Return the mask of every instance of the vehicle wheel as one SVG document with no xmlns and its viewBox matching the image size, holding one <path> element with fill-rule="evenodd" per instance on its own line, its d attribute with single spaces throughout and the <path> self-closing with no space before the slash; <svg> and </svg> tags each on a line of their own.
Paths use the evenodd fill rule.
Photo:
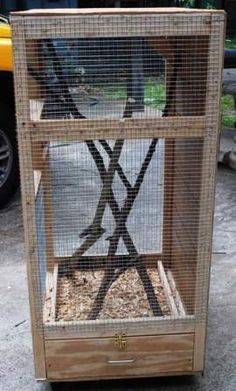
<svg viewBox="0 0 236 391">
<path fill-rule="evenodd" d="M 2 208 L 10 199 L 15 192 L 18 186 L 19 182 L 18 157 L 17 150 L 17 146 L 15 124 L 14 112 L 10 113 L 8 109 L 2 105 L 0 107 L 0 208 Z"/>
</svg>

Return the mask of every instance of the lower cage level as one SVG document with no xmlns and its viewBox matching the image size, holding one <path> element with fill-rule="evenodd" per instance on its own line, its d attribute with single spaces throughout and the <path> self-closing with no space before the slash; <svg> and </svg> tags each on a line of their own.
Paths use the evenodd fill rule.
<svg viewBox="0 0 236 391">
<path fill-rule="evenodd" d="M 53 272 L 47 272 L 46 291 L 44 309 L 44 324 L 49 325 L 53 323 L 59 326 L 69 324 L 71 322 L 80 324 L 80 321 L 91 321 L 89 314 L 103 276 L 104 272 L 100 269 L 89 270 L 77 267 L 73 264 L 73 269 L 62 271 L 63 267 L 55 263 Z M 153 315 L 141 281 L 134 267 L 130 267 L 126 272 L 122 274 L 122 278 L 115 280 L 108 291 L 101 310 L 96 320 L 110 319 L 114 322 L 120 319 L 133 318 L 138 318 L 142 319 Z M 172 317 L 175 319 L 193 318 L 193 316 L 186 313 L 171 270 L 165 271 L 162 261 L 158 261 L 156 268 L 149 262 L 147 257 L 146 264 L 147 270 L 163 315 L 158 318 Z"/>
<path fill-rule="evenodd" d="M 135 306 L 126 312 L 124 311 L 119 312 L 119 306 L 108 306 L 113 294 L 117 297 L 116 285 L 120 282 L 117 280 L 108 295 L 111 298 L 104 302 L 103 310 L 97 320 L 88 320 L 89 307 L 88 300 L 92 301 L 93 294 L 89 289 L 83 303 L 74 302 L 73 290 L 77 280 L 77 294 L 79 289 L 80 279 L 86 279 L 85 283 L 89 283 L 89 279 L 98 277 L 102 270 L 87 271 L 75 269 L 67 273 L 60 270 L 63 263 L 55 263 L 53 273 L 47 272 L 46 293 L 44 307 L 44 323 L 46 372 L 48 381 L 67 381 L 135 377 L 191 374 L 204 370 L 195 363 L 196 352 L 194 316 L 186 313 L 181 297 L 176 287 L 175 281 L 171 270 L 165 270 L 160 259 L 155 267 L 147 258 L 147 270 L 149 274 L 162 310 L 162 317 L 154 318 L 148 308 L 148 303 L 139 304 L 135 314 Z M 186 326 L 174 333 L 169 330 L 165 331 L 165 323 L 171 319 L 183 324 L 186 320 Z M 161 332 L 154 326 L 148 327 L 147 319 L 151 322 L 163 322 L 163 328 Z M 130 269 L 127 278 L 131 279 L 134 270 Z M 67 295 L 66 306 L 62 303 L 64 295 Z M 78 312 L 78 308 L 82 308 L 83 313 Z M 132 329 L 132 324 L 140 326 Z M 136 291 L 136 300 L 138 300 L 138 291 Z M 84 326 L 80 333 L 80 325 Z M 90 327 L 94 323 L 97 327 Z M 91 283 L 94 287 L 94 279 Z M 204 346 L 198 346 L 201 350 Z M 134 291 L 134 282 L 132 288 Z"/>
<path fill-rule="evenodd" d="M 202 373 L 204 365 L 205 333 L 205 307 L 201 309 L 201 299 L 198 293 L 206 284 L 201 264 L 205 258 L 197 259 L 199 198 L 200 194 L 197 154 L 192 154 L 192 140 L 180 141 L 181 147 L 175 158 L 179 160 L 184 168 L 184 178 L 176 179 L 173 210 L 165 194 L 172 185 L 164 185 L 163 147 L 168 152 L 172 147 L 168 141 L 159 141 L 156 163 L 160 170 L 157 174 L 152 165 L 146 176 L 149 185 L 134 206 L 135 212 L 127 223 L 128 235 L 136 243 L 138 250 L 137 262 L 133 262 L 132 256 L 122 246 L 112 257 L 112 263 L 109 269 L 116 277 L 100 299 L 100 308 L 96 311 L 96 299 L 103 282 L 108 261 L 106 239 L 115 227 L 111 226 L 112 218 L 105 218 L 103 224 L 108 229 L 96 248 L 78 255 L 78 249 L 84 244 L 84 239 L 77 235 L 86 231 L 88 221 L 82 221 L 84 216 L 96 214 L 93 207 L 83 200 L 99 198 L 99 188 L 92 175 L 88 173 L 86 160 L 80 168 L 72 157 L 83 156 L 83 143 L 64 145 L 54 144 L 43 148 L 45 162 L 34 173 L 34 186 L 36 202 L 40 285 L 40 300 L 38 304 L 41 312 L 43 299 L 43 323 L 40 316 L 39 338 L 42 343 L 41 357 L 35 355 L 36 373 L 43 373 L 48 381 L 71 381 L 154 376 L 180 375 Z M 80 184 L 91 176 L 93 197 L 83 197 L 86 187 Z M 130 177 L 136 178 L 140 168 L 136 166 L 138 160 L 134 153 L 133 166 L 126 167 Z M 189 174 L 194 179 L 190 194 L 184 180 Z M 144 154 L 150 141 L 140 142 L 144 150 L 138 149 L 137 155 Z M 135 149 L 132 141 L 126 143 L 130 148 L 127 152 L 127 156 Z M 56 162 L 66 160 L 66 172 Z M 190 171 L 192 157 L 197 168 Z M 116 183 L 116 190 L 121 193 L 121 183 Z M 168 181 L 173 181 L 168 170 L 167 175 Z M 149 199 L 149 203 L 141 202 L 143 197 Z M 52 178 L 48 179 L 49 168 Z M 154 184 L 152 177 L 158 178 Z M 126 161 L 120 160 L 124 167 Z M 202 145 L 201 139 L 197 145 Z"/>
</svg>

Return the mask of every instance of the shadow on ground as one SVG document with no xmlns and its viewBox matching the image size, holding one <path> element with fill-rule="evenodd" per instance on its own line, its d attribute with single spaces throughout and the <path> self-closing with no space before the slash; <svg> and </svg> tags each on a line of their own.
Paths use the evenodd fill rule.
<svg viewBox="0 0 236 391">
<path fill-rule="evenodd" d="M 107 391 L 113 390 L 111 391 L 140 391 L 145 390 L 150 391 L 159 390 L 157 391 L 171 390 L 195 390 L 197 385 L 199 381 L 198 377 L 190 376 L 184 376 L 182 377 L 175 377 L 167 378 L 169 377 L 159 378 L 131 379 L 123 380 L 115 380 L 90 382 L 74 383 L 55 383 L 51 384 L 52 391 L 86 391 L 91 390 L 96 391 L 100 390 Z"/>
</svg>

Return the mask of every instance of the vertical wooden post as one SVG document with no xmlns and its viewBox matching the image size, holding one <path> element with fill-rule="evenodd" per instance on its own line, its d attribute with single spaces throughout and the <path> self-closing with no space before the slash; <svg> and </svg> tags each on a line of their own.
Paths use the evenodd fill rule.
<svg viewBox="0 0 236 391">
<path fill-rule="evenodd" d="M 201 189 L 199 226 L 198 241 L 198 264 L 196 276 L 195 312 L 196 322 L 194 357 L 193 368 L 196 371 L 202 371 L 204 368 L 205 344 L 207 320 L 207 312 L 209 291 L 211 258 L 212 246 L 212 232 L 214 213 L 216 173 L 216 166 L 219 134 L 221 113 L 220 102 L 222 90 L 222 74 L 224 55 L 225 23 L 225 16 L 221 13 L 212 14 L 211 34 L 210 38 L 208 66 L 208 77 L 206 101 L 206 135 L 204 141 L 203 152 Z M 213 114 L 211 113 L 218 113 L 218 116 Z"/>
<path fill-rule="evenodd" d="M 53 208 L 52 189 L 51 178 L 50 155 L 50 150 L 47 150 L 45 160 L 43 164 L 42 175 L 42 180 L 43 192 L 44 204 L 45 226 L 45 237 L 47 264 L 47 271 L 53 274 L 54 266 L 54 254 L 53 231 Z"/>
<path fill-rule="evenodd" d="M 171 267 L 172 253 L 172 230 L 173 208 L 174 186 L 174 176 L 175 154 L 175 142 L 174 138 L 169 140 L 165 140 L 164 170 L 164 193 L 163 216 L 163 229 L 162 252 L 162 260 L 164 267 L 169 268 Z"/>
<path fill-rule="evenodd" d="M 18 131 L 18 145 L 20 153 L 20 162 L 21 184 L 24 227 L 26 261 L 28 278 L 28 284 L 31 318 L 32 335 L 35 371 L 35 377 L 42 380 L 46 378 L 45 359 L 43 332 L 42 305 L 40 295 L 40 289 L 39 266 L 37 248 L 37 237 L 35 215 L 35 203 L 34 180 L 32 166 L 32 148 L 30 134 L 30 117 L 29 106 L 28 85 L 26 55 L 26 47 L 23 27 L 20 19 L 14 22 L 13 36 L 17 35 L 13 41 L 14 61 L 18 65 L 14 67 L 14 74 L 16 98 L 16 106 L 18 115 L 17 119 Z"/>
<path fill-rule="evenodd" d="M 165 142 L 164 169 L 164 185 L 163 226 L 162 260 L 164 267 L 171 268 L 172 250 L 172 230 L 173 208 L 174 186 L 174 177 L 175 155 L 175 139 L 166 139 Z M 173 50 L 170 44 L 170 38 L 166 48 L 166 53 L 167 57 L 165 63 L 165 83 L 166 97 L 171 86 L 173 70 Z M 175 91 L 174 94 L 174 98 L 172 103 L 170 115 L 175 115 Z"/>
</svg>

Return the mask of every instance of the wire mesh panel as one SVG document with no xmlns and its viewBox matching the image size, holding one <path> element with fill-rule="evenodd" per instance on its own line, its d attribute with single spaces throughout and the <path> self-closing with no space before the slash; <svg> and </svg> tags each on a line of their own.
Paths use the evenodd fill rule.
<svg viewBox="0 0 236 391">
<path fill-rule="evenodd" d="M 83 333 L 99 330 L 107 331 L 117 329 L 148 331 L 148 327 L 176 330 L 202 323 L 206 320 L 214 187 L 214 180 L 221 64 L 219 60 L 225 16 L 220 13 L 193 11 L 161 11 L 153 13 L 147 10 L 120 11 L 104 10 L 99 13 L 90 11 L 72 11 L 64 15 L 58 11 L 20 14 L 12 17 L 15 58 L 15 74 L 22 177 L 25 208 L 25 225 L 29 249 L 34 307 L 37 314 L 37 328 L 49 334 L 58 329 Z"/>
<path fill-rule="evenodd" d="M 127 185 L 129 190 L 134 187 L 142 162 L 147 154 L 149 146 L 152 140 L 126 140 L 123 145 L 119 161 L 123 174 L 115 173 L 112 183 L 112 187 L 105 192 L 106 204 L 102 210 L 97 210 L 103 184 L 104 175 L 99 175 L 99 170 L 104 171 L 108 169 L 109 161 L 109 156 L 99 142 L 94 142 L 92 151 L 98 150 L 104 162 L 104 167 L 101 161 L 98 170 L 86 143 L 59 143 L 52 145 L 50 150 L 51 164 L 51 179 L 52 193 L 54 252 L 55 256 L 69 256 L 82 246 L 88 229 L 93 229 L 94 216 L 99 213 L 100 222 L 96 224 L 96 229 L 101 228 L 101 232 L 97 233 L 97 241 L 86 246 L 86 254 L 91 255 L 101 254 L 106 256 L 109 246 L 109 239 L 113 234 L 118 216 L 118 208 L 122 209 L 123 201 L 127 196 Z M 161 252 L 162 226 L 163 178 L 163 167 L 160 163 L 163 157 L 163 143 L 160 142 L 155 151 L 155 159 L 151 161 L 134 205 L 130 211 L 126 224 L 132 236 L 139 253 Z M 117 252 L 126 254 L 127 250 L 121 235 Z M 115 142 L 103 143 L 109 151 L 114 148 Z M 109 197 L 108 192 L 112 192 L 112 201 Z M 155 210 L 150 206 L 155 205 Z"/>
<path fill-rule="evenodd" d="M 38 81 L 37 86 L 33 82 L 29 86 L 29 98 L 34 97 L 37 92 L 39 101 L 30 100 L 32 117 L 44 119 L 69 119 L 73 114 L 75 118 L 98 119 L 116 119 L 129 118 L 132 110 L 132 117 L 141 119 L 161 117 L 166 101 L 165 80 L 165 59 L 168 59 L 168 75 L 172 82 L 169 86 L 167 97 L 166 114 L 169 107 L 177 81 L 176 77 L 177 71 L 180 66 L 180 52 L 181 54 L 181 68 L 178 72 L 181 77 L 178 82 L 181 83 L 181 93 L 178 97 L 178 114 L 183 116 L 202 115 L 206 112 L 202 103 L 205 98 L 206 84 L 206 53 L 208 45 L 208 36 L 204 37 L 199 36 L 193 40 L 188 37 L 174 37 L 168 40 L 154 37 L 145 39 L 138 37 L 78 39 L 61 39 L 53 38 L 45 40 L 26 40 L 28 56 L 28 69 L 32 78 Z M 192 90 L 195 89 L 194 100 L 189 107 L 189 99 L 193 99 Z M 76 105 L 79 113 L 73 112 L 73 101 Z M 191 78 L 192 88 L 188 88 L 189 78 Z M 38 83 L 41 87 L 40 92 L 36 90 Z M 42 108 L 41 99 L 46 103 Z M 35 55 L 37 55 L 37 63 L 35 63 Z"/>
</svg>

